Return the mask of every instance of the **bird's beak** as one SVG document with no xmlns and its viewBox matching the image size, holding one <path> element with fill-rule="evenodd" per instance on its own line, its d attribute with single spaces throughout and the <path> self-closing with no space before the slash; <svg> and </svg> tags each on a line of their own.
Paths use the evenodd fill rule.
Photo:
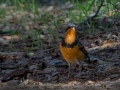
<svg viewBox="0 0 120 90">
<path fill-rule="evenodd" d="M 71 29 L 75 31 L 75 27 L 71 27 L 73 28 Z"/>
</svg>

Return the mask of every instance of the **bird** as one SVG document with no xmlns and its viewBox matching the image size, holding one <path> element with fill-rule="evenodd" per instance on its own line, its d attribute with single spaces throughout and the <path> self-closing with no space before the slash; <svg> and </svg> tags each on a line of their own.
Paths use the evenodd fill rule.
<svg viewBox="0 0 120 90">
<path fill-rule="evenodd" d="M 88 52 L 87 52 L 85 48 L 80 41 L 79 39 L 78 41 L 77 35 L 76 28 L 75 30 L 75 25 L 73 24 L 69 24 L 66 29 L 65 32 L 64 38 L 63 36 L 62 38 L 62 42 L 61 42 L 59 47 L 60 49 L 60 51 L 62 55 L 65 60 L 66 61 L 67 61 L 69 67 L 68 68 L 68 77 L 70 73 L 70 68 L 72 63 L 74 63 L 78 65 L 79 65 L 80 72 L 81 70 L 81 66 L 80 62 L 81 60 L 85 60 L 85 58 L 89 58 Z"/>
</svg>

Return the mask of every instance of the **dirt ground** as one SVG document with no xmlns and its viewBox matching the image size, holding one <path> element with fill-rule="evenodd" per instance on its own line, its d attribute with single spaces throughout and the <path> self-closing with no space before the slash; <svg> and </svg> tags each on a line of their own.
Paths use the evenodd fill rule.
<svg viewBox="0 0 120 90">
<path fill-rule="evenodd" d="M 68 90 L 66 89 L 73 90 L 120 90 L 120 79 L 119 79 L 115 81 L 108 81 L 102 82 L 104 81 L 99 82 L 95 82 L 89 81 L 83 84 L 79 83 L 80 82 L 73 81 L 67 84 L 63 83 L 55 84 L 48 84 L 50 83 L 44 84 L 40 82 L 35 82 L 33 83 L 28 80 L 25 81 L 19 84 L 16 84 L 14 83 L 15 81 L 7 83 L 1 84 L 0 85 L 0 89 L 3 90 L 9 90 L 7 89 L 12 90 L 34 90 L 32 89 L 37 90 Z"/>
<path fill-rule="evenodd" d="M 71 72 L 68 78 L 68 65 L 62 56 L 59 49 L 59 45 L 64 34 L 66 26 L 63 24 L 55 26 L 52 24 L 54 20 L 49 19 L 48 25 L 44 24 L 44 20 L 38 21 L 38 18 L 33 14 L 26 11 L 21 13 L 22 12 L 18 12 L 14 13 L 13 12 L 14 7 L 6 7 L 7 11 L 6 16 L 7 23 L 3 23 L 1 18 L 0 29 L 0 90 L 7 90 L 5 89 L 14 90 L 30 90 L 34 89 L 45 90 L 67 90 L 65 89 L 74 90 L 120 90 L 120 33 L 120 19 L 104 17 L 95 19 L 91 22 L 94 26 L 94 32 L 93 29 L 88 23 L 86 24 L 84 23 L 76 24 L 77 34 L 78 32 L 78 38 L 83 44 L 89 54 L 92 63 L 87 63 L 81 60 L 82 66 L 82 71 L 76 70 L 75 68 L 71 68 Z M 49 14 L 53 15 L 57 13 L 59 18 L 59 12 L 53 11 Z M 45 10 L 40 7 L 40 12 L 44 17 L 45 13 L 41 13 Z M 24 19 L 27 17 L 28 21 Z M 50 8 L 52 7 L 48 7 L 48 9 Z M 80 26 L 84 25 L 84 27 Z M 56 9 L 59 10 L 59 8 Z M 45 12 L 48 13 L 50 12 Z"/>
</svg>

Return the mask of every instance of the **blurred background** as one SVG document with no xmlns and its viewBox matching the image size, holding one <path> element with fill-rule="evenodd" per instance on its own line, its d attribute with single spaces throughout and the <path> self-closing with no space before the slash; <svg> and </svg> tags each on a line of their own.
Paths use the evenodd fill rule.
<svg viewBox="0 0 120 90">
<path fill-rule="evenodd" d="M 101 33 L 101 29 L 104 34 L 108 34 L 116 30 L 108 30 L 109 26 L 112 26 L 114 22 L 119 22 L 120 14 L 120 2 L 117 0 L 0 0 L 0 40 L 1 46 L 4 48 L 0 48 L 0 51 L 24 51 L 28 52 L 32 50 L 40 50 L 49 48 L 47 45 L 50 45 L 50 47 L 55 47 L 52 44 L 58 43 L 60 41 L 60 37 L 62 37 L 66 26 L 64 26 L 68 23 L 74 23 L 80 32 L 82 37 L 81 39 L 89 37 L 88 34 L 92 36 L 97 34 L 99 37 L 98 33 Z M 87 20 L 92 16 L 92 20 Z M 98 31 L 96 27 L 100 29 Z M 45 46 L 44 44 L 48 43 Z"/>
</svg>

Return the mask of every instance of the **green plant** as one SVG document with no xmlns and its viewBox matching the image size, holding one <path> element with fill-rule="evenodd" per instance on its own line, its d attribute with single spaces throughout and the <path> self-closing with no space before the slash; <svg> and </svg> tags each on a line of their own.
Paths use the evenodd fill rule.
<svg viewBox="0 0 120 90">
<path fill-rule="evenodd" d="M 96 12 L 100 4 L 101 0 L 70 0 L 70 4 L 71 4 L 74 6 L 70 8 L 66 8 L 62 10 L 59 10 L 60 7 L 61 9 L 60 3 L 55 5 L 53 11 L 46 12 L 46 8 L 48 8 L 49 7 L 45 5 L 41 5 L 44 3 L 38 4 L 39 0 L 0 0 L 0 4 L 6 4 L 6 7 L 0 9 L 0 20 L 2 23 L 9 24 L 6 22 L 10 22 L 10 24 L 17 24 L 21 25 L 24 29 L 29 22 L 37 23 L 37 25 L 44 26 L 46 26 L 46 30 L 49 30 L 50 37 L 52 38 L 55 36 L 58 40 L 59 38 L 59 36 L 55 28 L 58 27 L 56 28 L 62 27 L 62 25 L 70 22 L 79 24 L 77 23 L 83 22 L 89 17 L 93 16 Z M 112 15 L 110 16 L 120 15 L 117 9 L 119 9 L 119 7 L 118 0 L 105 0 L 104 3 L 104 4 L 101 8 L 97 16 L 97 19 L 106 15 L 110 12 L 112 12 Z M 27 44 L 25 38 L 25 37 L 29 36 L 31 40 L 31 45 L 28 51 L 26 48 L 27 53 L 35 47 L 35 42 L 38 41 L 40 50 L 42 50 L 44 49 L 43 42 L 40 36 L 41 33 L 39 29 L 33 29 L 34 33 L 30 31 L 24 31 L 26 32 L 30 32 L 26 34 L 28 35 L 21 35 L 23 41 L 23 45 L 26 46 Z M 9 13 L 17 15 L 20 13 L 22 13 L 23 15 L 21 21 L 17 20 L 19 21 L 15 22 L 16 19 L 11 19 L 13 20 L 12 23 L 6 18 L 6 17 L 11 14 L 7 14 L 12 8 L 12 12 Z M 90 26 L 91 33 L 92 35 L 95 31 L 95 26 L 93 22 L 90 22 L 89 24 Z M 86 29 L 83 28 L 87 27 L 83 24 L 81 26 L 83 29 L 84 36 L 86 37 L 86 33 L 87 33 Z M 13 44 L 11 39 L 10 46 L 10 50 L 11 52 L 14 45 Z M 107 30 L 108 26 L 106 23 L 105 25 L 101 26 Z M 35 18 L 29 18 L 29 14 L 31 14 L 35 16 Z M 67 7 L 67 5 L 65 6 L 63 2 L 62 7 L 63 6 Z M 64 2 L 68 2 L 68 0 L 64 0 Z M 42 10 L 42 12 L 39 11 L 38 8 Z M 61 0 L 58 0 L 58 2 L 62 2 Z M 24 13 L 28 13 L 26 14 L 24 15 Z M 56 9 L 57 7 L 58 11 Z M 106 31 L 107 33 L 109 32 L 107 31 Z M 55 12 L 54 10 L 55 8 Z M 14 16 L 13 18 L 15 18 Z M 37 38 L 34 38 L 35 37 Z"/>
<path fill-rule="evenodd" d="M 39 30 L 35 30 L 35 35 L 37 38 L 39 44 L 38 45 L 40 48 L 40 50 L 43 50 L 43 46 L 42 42 L 43 44 L 42 40 L 40 36 L 41 34 Z"/>
</svg>

